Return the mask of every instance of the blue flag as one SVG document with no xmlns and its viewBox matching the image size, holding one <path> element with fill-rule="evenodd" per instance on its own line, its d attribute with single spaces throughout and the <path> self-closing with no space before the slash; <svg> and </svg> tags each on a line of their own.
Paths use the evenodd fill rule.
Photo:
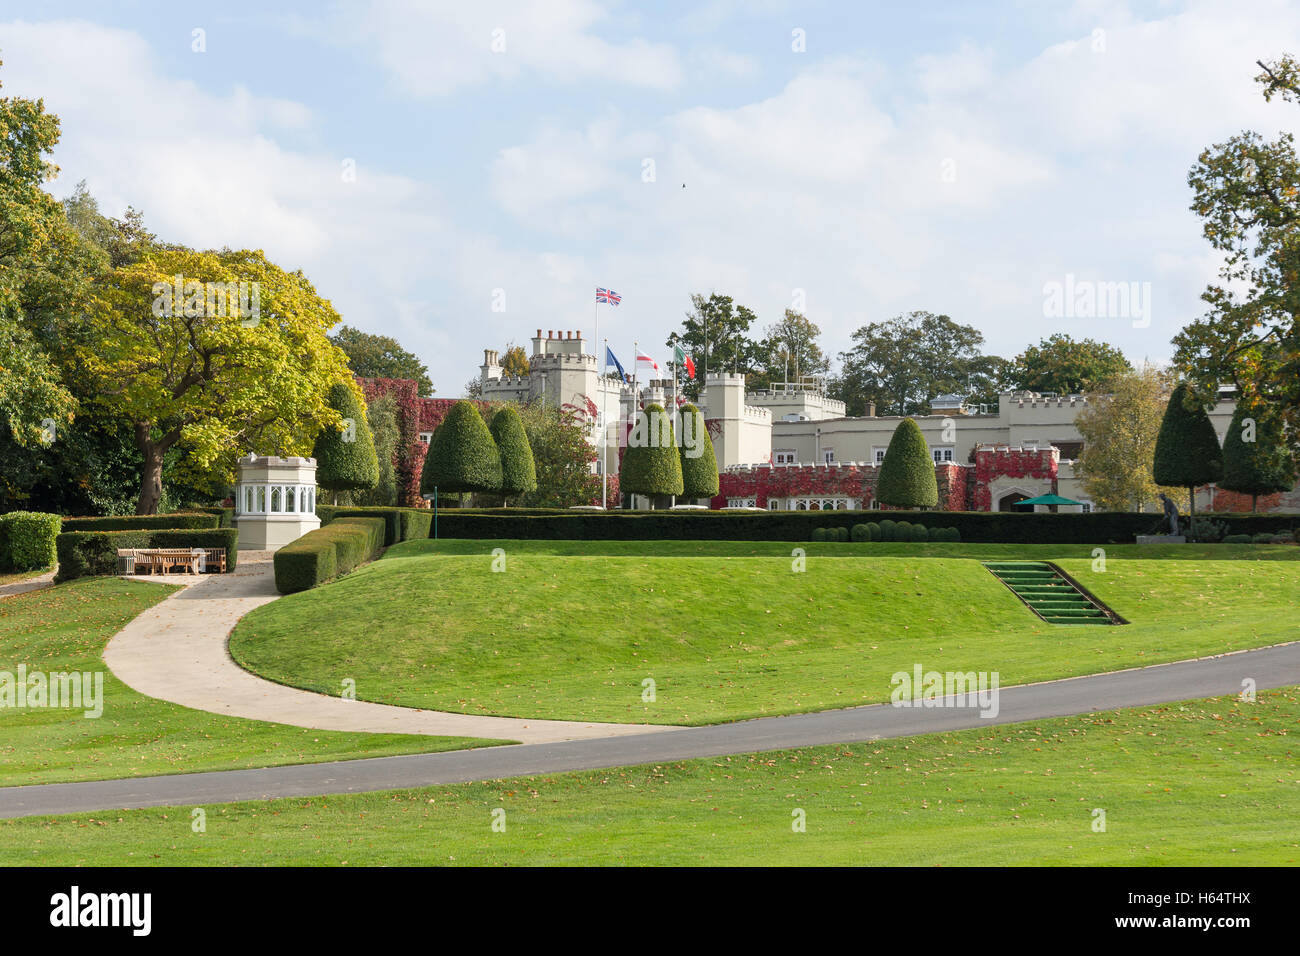
<svg viewBox="0 0 1300 956">
<path fill-rule="evenodd" d="M 606 352 L 607 352 L 606 359 L 607 364 L 612 363 L 617 369 L 621 378 L 627 381 L 627 376 L 623 367 L 610 348 L 607 345 Z"/>
</svg>

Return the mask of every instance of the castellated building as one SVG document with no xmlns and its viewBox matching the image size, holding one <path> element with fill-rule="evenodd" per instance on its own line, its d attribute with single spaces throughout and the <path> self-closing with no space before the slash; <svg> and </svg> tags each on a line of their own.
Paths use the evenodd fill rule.
<svg viewBox="0 0 1300 956">
<path fill-rule="evenodd" d="M 875 486 L 880 464 L 901 416 L 878 415 L 872 406 L 860 417 L 846 417 L 844 404 L 828 396 L 819 382 L 788 383 L 747 392 L 743 374 L 709 372 L 699 401 L 720 467 L 720 493 L 706 506 L 776 510 L 876 509 Z M 1005 511 L 1024 499 L 1052 492 L 1083 503 L 1061 510 L 1091 510 L 1092 504 L 1074 467 L 1084 442 L 1073 421 L 1088 401 L 1083 397 L 1008 391 L 995 407 L 969 406 L 958 395 L 940 395 L 931 402 L 932 414 L 915 417 L 934 457 L 942 510 Z M 580 331 L 538 331 L 533 338 L 528 375 L 504 375 L 497 351 L 485 350 L 480 375 L 483 402 L 539 402 L 581 409 L 592 423 L 590 440 L 598 450 L 603 438 L 610 474 L 617 475 L 621 442 L 625 443 L 635 404 L 632 385 L 601 376 L 599 361 Z M 408 464 L 411 503 L 418 502 L 418 470 L 432 432 L 454 400 L 415 398 L 415 382 L 368 378 L 361 383 L 368 397 L 395 392 L 404 411 L 403 434 L 411 436 Z M 1210 486 L 1197 491 L 1197 510 L 1249 511 L 1250 498 Z M 669 408 L 676 401 L 671 380 L 638 381 L 635 408 L 654 402 Z M 1300 491 L 1260 497 L 1260 511 L 1300 511 Z M 1235 404 L 1227 391 L 1209 415 L 1221 441 L 1230 423 Z"/>
</svg>

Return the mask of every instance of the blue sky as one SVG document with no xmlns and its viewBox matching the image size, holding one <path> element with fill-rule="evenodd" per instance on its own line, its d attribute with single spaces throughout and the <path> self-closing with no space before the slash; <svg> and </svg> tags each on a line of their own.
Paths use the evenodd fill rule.
<svg viewBox="0 0 1300 956">
<path fill-rule="evenodd" d="M 134 204 L 160 236 L 199 247 L 258 246 L 287 268 L 302 268 L 351 325 L 396 336 L 428 363 L 440 395 L 458 396 L 488 348 L 527 340 L 536 329 L 592 329 L 594 285 L 616 288 L 625 303 L 602 315 L 602 333 L 625 355 L 634 339 L 658 356 L 694 292 L 724 291 L 755 309 L 764 325 L 801 302 L 831 354 L 846 348 L 853 328 L 916 308 L 944 312 L 985 332 L 989 350 L 1008 356 L 1056 330 L 1108 340 L 1136 359 L 1168 357 L 1170 336 L 1202 310 L 1198 296 L 1218 265 L 1188 208 L 1187 171 L 1201 148 L 1250 127 L 1269 135 L 1294 127 L 1295 107 L 1261 101 L 1253 61 L 1300 49 L 1300 9 L 1282 2 L 799 4 L 762 0 L 645 5 L 588 0 L 446 4 L 379 0 L 346 4 L 8 3 L 0 12 L 0 79 L 7 95 L 42 96 L 63 121 L 57 195 L 84 178 L 110 213 Z M 1151 318 L 1045 316 L 1044 285 L 1070 276 L 1080 283 L 1149 282 Z"/>
</svg>

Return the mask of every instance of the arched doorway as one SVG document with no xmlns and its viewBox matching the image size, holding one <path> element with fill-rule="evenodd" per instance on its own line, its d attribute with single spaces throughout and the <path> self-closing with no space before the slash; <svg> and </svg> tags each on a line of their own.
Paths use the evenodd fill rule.
<svg viewBox="0 0 1300 956">
<path fill-rule="evenodd" d="M 1032 509 L 1018 508 L 1015 506 L 1020 502 L 1028 499 L 1031 496 L 1018 492 L 1010 492 L 1000 498 L 998 502 L 998 511 L 1002 512 L 1023 511 Z"/>
</svg>

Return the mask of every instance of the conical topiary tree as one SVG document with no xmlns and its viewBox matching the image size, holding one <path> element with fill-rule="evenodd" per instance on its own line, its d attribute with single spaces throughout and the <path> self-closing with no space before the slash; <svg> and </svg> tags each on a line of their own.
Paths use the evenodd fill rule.
<svg viewBox="0 0 1300 956">
<path fill-rule="evenodd" d="M 1186 383 L 1180 383 L 1172 392 L 1157 438 L 1153 461 L 1153 479 L 1159 485 L 1187 488 L 1190 494 L 1189 529 L 1193 537 L 1195 512 L 1194 491 L 1197 486 L 1219 481 L 1223 474 L 1222 451 L 1212 425 L 1203 407 L 1188 408 L 1185 403 L 1188 392 Z"/>
<path fill-rule="evenodd" d="M 441 424 L 433 434 L 424 464 L 421 479 L 421 492 L 430 493 L 436 488 L 441 492 L 468 493 L 500 490 L 502 482 L 501 458 L 491 433 L 475 405 L 467 401 L 459 401 L 452 406 Z"/>
<path fill-rule="evenodd" d="M 522 420 L 513 405 L 505 405 L 497 411 L 492 420 L 490 430 L 498 450 L 501 463 L 501 492 L 504 498 L 525 494 L 536 489 L 537 481 L 535 461 Z"/>
<path fill-rule="evenodd" d="M 651 498 L 682 494 L 684 488 L 680 455 L 675 443 L 671 419 L 660 404 L 651 403 L 636 416 L 620 468 L 620 489 L 623 493 L 647 495 Z"/>
<path fill-rule="evenodd" d="M 690 499 L 711 498 L 719 493 L 719 480 L 715 451 L 702 414 L 694 404 L 688 403 L 681 408 L 681 438 L 680 451 L 683 486 L 682 497 Z"/>
<path fill-rule="evenodd" d="M 917 423 L 912 418 L 905 418 L 897 426 L 887 449 L 877 480 L 876 497 L 881 503 L 908 508 L 934 508 L 938 502 L 938 491 L 933 460 L 927 444 Z"/>
<path fill-rule="evenodd" d="M 339 491 L 373 489 L 379 482 L 379 465 L 364 403 L 354 387 L 348 383 L 340 382 L 332 386 L 326 398 L 329 406 L 337 411 L 344 420 L 343 429 L 323 428 L 317 438 L 312 455 L 317 461 L 316 481 L 319 486 L 334 492 L 335 502 Z"/>
<path fill-rule="evenodd" d="M 1218 486 L 1227 490 L 1250 495 L 1252 500 L 1252 512 L 1257 511 L 1258 496 L 1292 489 L 1295 476 L 1291 458 L 1286 445 L 1281 420 L 1275 409 L 1263 402 L 1243 400 L 1238 402 L 1222 446 L 1223 474 Z"/>
</svg>

